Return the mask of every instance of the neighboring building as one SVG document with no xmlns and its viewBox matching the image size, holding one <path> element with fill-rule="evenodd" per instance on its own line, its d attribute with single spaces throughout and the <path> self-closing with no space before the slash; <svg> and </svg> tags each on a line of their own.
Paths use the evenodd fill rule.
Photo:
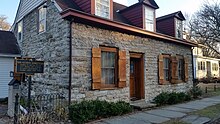
<svg viewBox="0 0 220 124">
<path fill-rule="evenodd" d="M 152 100 L 155 96 L 164 91 L 186 92 L 193 86 L 192 61 L 192 52 L 191 48 L 198 44 L 182 39 L 182 21 L 185 20 L 181 12 L 178 12 L 155 19 L 156 11 L 159 7 L 154 0 L 140 0 L 135 4 L 128 7 L 114 2 L 111 0 L 50 0 L 46 1 L 21 0 L 18 10 L 13 29 L 17 36 L 22 49 L 22 55 L 45 61 L 45 67 L 44 74 L 36 74 L 32 80 L 34 81 L 32 91 L 36 94 L 60 92 L 64 94 L 66 98 L 72 101 L 77 101 L 95 99 L 114 101 L 122 100 L 127 102 L 134 100 L 144 99 L 148 101 Z M 162 30 L 166 28 L 170 30 Z"/>
<path fill-rule="evenodd" d="M 8 84 L 11 80 L 13 77 L 10 72 L 13 72 L 14 70 L 14 58 L 16 57 L 20 57 L 20 51 L 19 47 L 17 43 L 17 41 L 13 33 L 8 31 L 1 31 L 0 29 L 0 98 L 4 98 L 8 97 Z"/>
<path fill-rule="evenodd" d="M 194 62 L 194 77 L 198 79 L 202 78 L 213 77 L 220 77 L 219 67 L 220 59 L 209 57 L 204 56 L 203 53 L 203 48 L 206 48 L 206 46 L 202 45 L 199 44 L 199 46 L 194 48 L 193 50 Z"/>
</svg>

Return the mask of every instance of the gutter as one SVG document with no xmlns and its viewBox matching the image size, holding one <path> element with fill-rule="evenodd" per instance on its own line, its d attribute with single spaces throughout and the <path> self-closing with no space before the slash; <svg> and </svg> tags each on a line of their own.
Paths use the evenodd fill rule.
<svg viewBox="0 0 220 124">
<path fill-rule="evenodd" d="M 196 80 L 194 74 L 195 74 L 194 70 L 195 72 L 194 67 L 194 58 L 193 53 L 194 47 L 192 47 L 191 52 L 192 61 L 191 59 L 192 63 L 192 72 L 193 82 L 193 86 L 196 86 Z"/>
<path fill-rule="evenodd" d="M 68 21 L 70 22 L 69 29 L 70 27 L 69 34 L 69 46 L 70 48 L 69 51 L 70 49 L 69 53 L 70 57 L 69 55 L 69 62 L 70 60 L 69 65 L 69 94 L 68 92 L 69 97 L 68 101 L 69 107 L 71 104 L 71 96 L 72 82 L 72 24 L 73 20 Z"/>
</svg>

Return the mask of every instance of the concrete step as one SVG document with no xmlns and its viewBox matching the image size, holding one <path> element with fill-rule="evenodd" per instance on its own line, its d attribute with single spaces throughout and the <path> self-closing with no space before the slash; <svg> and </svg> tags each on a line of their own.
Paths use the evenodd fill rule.
<svg viewBox="0 0 220 124">
<path fill-rule="evenodd" d="M 137 101 L 132 101 L 131 100 L 130 105 L 136 109 L 141 110 L 151 108 L 156 107 L 156 104 L 150 103 L 148 103 L 144 100 L 135 100 Z"/>
</svg>

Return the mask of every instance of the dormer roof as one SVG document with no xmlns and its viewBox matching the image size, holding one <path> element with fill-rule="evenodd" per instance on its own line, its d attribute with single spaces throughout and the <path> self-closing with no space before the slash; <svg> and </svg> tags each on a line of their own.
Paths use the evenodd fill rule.
<svg viewBox="0 0 220 124">
<path fill-rule="evenodd" d="M 143 24 L 144 18 L 143 19 L 144 14 L 143 7 L 147 6 L 153 9 L 157 9 L 159 8 L 155 1 L 153 0 L 141 0 L 137 3 L 128 7 L 117 3 L 116 2 L 112 2 L 112 12 L 113 16 L 112 19 L 103 18 L 95 15 L 92 13 L 85 11 L 86 9 L 85 10 L 86 7 L 79 6 L 79 3 L 76 3 L 76 1 L 87 1 L 88 3 L 88 0 L 55 0 L 60 7 L 60 3 L 63 11 L 60 13 L 63 18 L 69 20 L 75 19 L 74 20 L 74 22 L 77 22 L 99 27 L 111 30 L 113 30 L 125 33 L 153 37 L 159 39 L 166 40 L 170 42 L 175 42 L 191 46 L 195 46 L 195 43 L 193 43 L 189 41 L 181 39 L 177 39 L 173 36 L 156 32 L 148 31 L 147 30 L 143 28 Z M 182 14 L 176 13 L 175 17 L 185 19 Z M 62 5 L 68 3 L 68 1 L 72 1 L 74 5 L 68 6 L 70 5 Z M 86 3 L 89 5 L 91 4 Z"/>
<path fill-rule="evenodd" d="M 155 9 L 158 9 L 159 7 L 154 0 L 139 0 L 139 3 L 141 3 L 149 6 Z"/>
<path fill-rule="evenodd" d="M 179 11 L 166 15 L 156 18 L 158 19 L 155 20 L 159 21 L 170 18 L 174 18 L 175 17 L 182 21 L 186 20 L 181 11 Z"/>
<path fill-rule="evenodd" d="M 154 9 L 158 9 L 159 7 L 154 0 L 139 0 L 139 2 L 125 8 L 119 11 L 120 12 L 128 11 L 129 10 L 138 6 L 142 5 L 146 5 Z"/>
</svg>

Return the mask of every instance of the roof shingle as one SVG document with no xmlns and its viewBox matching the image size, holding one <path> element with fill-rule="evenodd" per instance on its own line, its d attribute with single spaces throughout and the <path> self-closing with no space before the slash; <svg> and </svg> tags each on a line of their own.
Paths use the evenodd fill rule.
<svg viewBox="0 0 220 124">
<path fill-rule="evenodd" d="M 8 31 L 4 31 L 0 30 L 0 54 L 4 54 L 15 55 L 19 55 L 21 54 L 19 46 L 17 42 L 16 38 L 12 32 Z"/>
</svg>

